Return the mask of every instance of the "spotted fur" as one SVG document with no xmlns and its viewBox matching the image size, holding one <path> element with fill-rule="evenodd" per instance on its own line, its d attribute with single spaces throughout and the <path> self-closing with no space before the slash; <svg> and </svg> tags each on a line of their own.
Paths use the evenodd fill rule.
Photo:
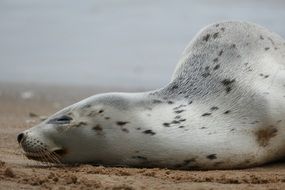
<svg viewBox="0 0 285 190">
<path fill-rule="evenodd" d="M 41 159 L 37 153 L 56 154 L 59 161 L 63 163 L 91 163 L 116 166 L 159 167 L 182 169 L 228 169 L 252 167 L 273 161 L 285 156 L 285 41 L 279 36 L 260 26 L 245 22 L 222 22 L 208 26 L 199 32 L 184 51 L 170 82 L 162 88 L 150 92 L 136 93 L 110 93 L 96 95 L 66 108 L 53 115 L 37 126 L 23 132 L 18 139 L 27 156 L 34 157 L 38 155 L 37 160 L 54 162 L 54 160 Z"/>
</svg>

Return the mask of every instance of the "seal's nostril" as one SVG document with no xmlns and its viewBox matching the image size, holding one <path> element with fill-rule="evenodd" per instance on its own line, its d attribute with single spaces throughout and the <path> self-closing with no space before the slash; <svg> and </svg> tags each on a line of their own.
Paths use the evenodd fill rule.
<svg viewBox="0 0 285 190">
<path fill-rule="evenodd" d="M 17 136 L 17 140 L 19 144 L 22 140 L 24 136 L 24 135 L 25 134 L 21 133 Z"/>
</svg>

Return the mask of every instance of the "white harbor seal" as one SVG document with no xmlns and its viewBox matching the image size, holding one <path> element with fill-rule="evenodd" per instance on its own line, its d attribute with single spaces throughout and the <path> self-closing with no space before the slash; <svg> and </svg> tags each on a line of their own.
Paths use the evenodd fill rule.
<svg viewBox="0 0 285 190">
<path fill-rule="evenodd" d="M 224 22 L 211 25 L 203 29 L 190 43 L 184 52 L 169 84 L 160 89 L 149 92 L 139 93 L 112 93 L 96 95 L 83 100 L 56 113 L 40 124 L 18 135 L 18 141 L 28 158 L 45 162 L 76 163 L 90 163 L 114 166 L 151 167 L 161 167 L 181 169 L 228 169 L 252 167 L 273 161 L 282 158 L 285 154 L 285 41 L 279 36 L 258 25 L 246 22 Z"/>
</svg>

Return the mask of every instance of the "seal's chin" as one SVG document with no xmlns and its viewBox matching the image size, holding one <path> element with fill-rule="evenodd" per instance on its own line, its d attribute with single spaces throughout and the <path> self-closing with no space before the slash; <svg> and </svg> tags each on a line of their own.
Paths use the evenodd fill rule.
<svg viewBox="0 0 285 190">
<path fill-rule="evenodd" d="M 58 148 L 56 149 L 51 151 L 43 150 L 45 151 L 33 152 L 25 152 L 24 154 L 28 159 L 38 161 L 52 163 L 61 164 L 61 161 L 60 161 L 62 158 L 67 152 L 67 150 L 63 148 Z"/>
</svg>

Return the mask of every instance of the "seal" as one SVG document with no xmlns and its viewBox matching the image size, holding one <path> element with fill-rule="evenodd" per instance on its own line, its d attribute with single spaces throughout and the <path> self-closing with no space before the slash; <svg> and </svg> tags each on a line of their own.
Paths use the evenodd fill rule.
<svg viewBox="0 0 285 190">
<path fill-rule="evenodd" d="M 148 92 L 138 93 L 109 93 L 96 95 L 83 100 L 56 113 L 40 124 L 19 134 L 17 139 L 29 159 L 45 162 L 68 164 L 79 163 L 89 163 L 110 166 L 149 167 L 162 167 L 180 169 L 225 169 L 244 168 L 256 166 L 277 160 L 285 156 L 285 41 L 279 36 L 258 25 L 246 22 L 231 21 L 212 24 L 199 32 L 184 51 L 169 84 L 160 89 Z"/>
</svg>

